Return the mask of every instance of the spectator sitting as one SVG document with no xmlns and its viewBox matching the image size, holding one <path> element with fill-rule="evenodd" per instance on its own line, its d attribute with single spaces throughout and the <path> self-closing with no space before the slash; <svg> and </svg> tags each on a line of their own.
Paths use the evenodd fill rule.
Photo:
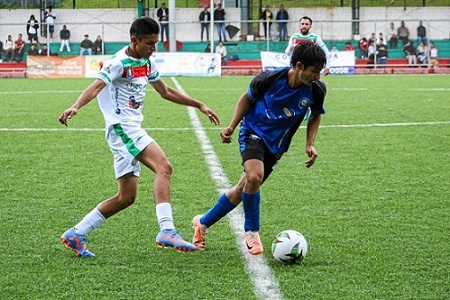
<svg viewBox="0 0 450 300">
<path fill-rule="evenodd" d="M 416 50 L 417 57 L 422 64 L 427 64 L 428 62 L 428 48 L 422 40 Z"/>
<path fill-rule="evenodd" d="M 331 49 L 330 50 L 330 59 L 333 59 L 331 60 L 338 58 L 338 54 L 336 54 L 340 51 L 339 50 L 336 45 L 332 45 Z"/>
<path fill-rule="evenodd" d="M 206 53 L 211 53 L 211 45 L 212 44 L 208 43 L 204 51 Z"/>
<path fill-rule="evenodd" d="M 375 58 L 376 50 L 375 41 L 372 41 L 369 46 L 368 51 L 368 60 L 369 58 L 368 64 L 368 68 L 373 68 L 373 67 L 375 63 Z"/>
<path fill-rule="evenodd" d="M 43 56 L 47 56 L 52 54 L 51 53 L 49 50 L 47 46 L 47 44 L 44 44 L 42 49 L 39 51 L 39 55 Z"/>
<path fill-rule="evenodd" d="M 90 40 L 89 39 L 89 35 L 87 34 L 84 35 L 84 40 L 81 42 L 80 47 L 80 56 L 82 56 L 86 54 L 90 56 L 91 54 L 92 56 L 92 51 L 94 47 L 94 43 Z"/>
<path fill-rule="evenodd" d="M 403 50 L 405 54 L 405 56 L 407 60 L 409 65 L 414 65 L 417 63 L 416 50 L 414 46 L 412 41 L 408 41 L 405 46 Z"/>
<path fill-rule="evenodd" d="M 102 39 L 100 35 L 99 34 L 94 42 L 94 54 L 97 55 L 102 55 L 103 53 L 103 43 Z"/>
<path fill-rule="evenodd" d="M 430 42 L 429 45 L 429 66 L 432 68 L 436 68 L 438 65 L 439 64 L 438 59 L 438 50 L 432 42 Z"/>
<path fill-rule="evenodd" d="M 221 56 L 221 60 L 223 64 L 223 65 L 227 65 L 227 60 L 226 55 L 227 57 L 227 52 L 226 48 L 223 44 L 223 42 L 219 42 L 218 46 L 216 48 L 215 52 Z"/>
<path fill-rule="evenodd" d="M 35 45 L 36 44 L 31 44 L 27 54 L 30 56 L 37 55 L 39 55 L 39 52 Z"/>
<path fill-rule="evenodd" d="M 417 42 L 419 46 L 421 41 L 422 42 L 423 41 L 425 46 L 429 45 L 428 44 L 428 40 L 426 36 L 426 27 L 423 26 L 423 21 L 419 21 L 419 25 L 417 28 Z"/>
<path fill-rule="evenodd" d="M 19 33 L 18 38 L 15 42 L 14 55 L 14 61 L 19 62 L 21 62 L 23 57 L 24 52 L 25 42 L 22 38 L 22 34 L 20 34 Z"/>
<path fill-rule="evenodd" d="M 5 62 L 14 60 L 13 59 L 14 47 L 14 43 L 12 39 L 12 35 L 8 35 L 7 39 L 5 43 L 4 49 L 5 53 L 5 57 L 4 60 Z"/>
<path fill-rule="evenodd" d="M 387 61 L 388 54 L 387 47 L 384 43 L 384 42 L 383 38 L 380 38 L 379 42 L 377 45 L 376 53 L 377 55 L 377 64 L 379 64 L 386 65 Z"/>
<path fill-rule="evenodd" d="M 352 44 L 351 42 L 348 42 L 345 44 L 344 51 L 354 51 L 355 49 L 355 48 Z"/>
</svg>

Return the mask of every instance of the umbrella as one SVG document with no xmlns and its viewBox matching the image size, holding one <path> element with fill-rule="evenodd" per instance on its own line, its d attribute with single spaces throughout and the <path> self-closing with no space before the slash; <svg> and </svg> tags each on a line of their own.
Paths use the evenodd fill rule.
<svg viewBox="0 0 450 300">
<path fill-rule="evenodd" d="M 240 29 L 232 25 L 227 25 L 225 28 L 226 32 L 227 31 L 230 38 L 231 39 L 238 33 Z"/>
</svg>

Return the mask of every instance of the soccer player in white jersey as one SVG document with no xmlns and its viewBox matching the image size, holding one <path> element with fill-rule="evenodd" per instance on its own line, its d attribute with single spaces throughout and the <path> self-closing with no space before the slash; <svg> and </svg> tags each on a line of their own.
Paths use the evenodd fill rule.
<svg viewBox="0 0 450 300">
<path fill-rule="evenodd" d="M 310 32 L 311 27 L 313 22 L 311 18 L 307 16 L 303 16 L 299 21 L 299 26 L 300 32 L 294 34 L 290 37 L 288 45 L 286 49 L 285 48 L 285 53 L 289 56 L 291 56 L 293 50 L 296 45 L 302 42 L 307 41 L 312 41 L 322 48 L 325 53 L 327 58 L 327 62 L 325 67 L 323 70 L 323 75 L 329 75 L 330 59 L 330 54 L 328 49 L 321 37 L 316 34 Z"/>
<path fill-rule="evenodd" d="M 130 44 L 118 52 L 109 60 L 104 63 L 94 82 L 83 91 L 74 104 L 60 115 L 59 121 L 67 126 L 67 121 L 77 114 L 78 110 L 97 97 L 100 108 L 104 116 L 106 129 L 106 137 L 108 145 L 114 156 L 114 166 L 118 187 L 117 194 L 99 204 L 77 224 L 66 231 L 61 237 L 61 241 L 79 257 L 89 257 L 96 256 L 85 247 L 85 236 L 104 222 L 108 218 L 131 205 L 135 200 L 138 188 L 140 163 L 154 172 L 153 195 L 156 206 L 156 214 L 160 229 L 159 233 L 156 237 L 156 245 L 162 247 L 171 247 L 183 252 L 189 252 L 197 249 L 194 245 L 184 240 L 177 232 L 174 225 L 170 200 L 170 179 L 172 171 L 171 165 L 166 155 L 158 144 L 141 126 L 143 118 L 142 112 L 147 84 L 151 84 L 161 97 L 172 102 L 198 108 L 203 113 L 216 125 L 220 125 L 220 120 L 216 113 L 203 103 L 184 94 L 166 85 L 160 76 L 151 57 L 156 48 L 160 31 L 158 23 L 153 19 L 146 17 L 142 17 L 135 20 L 130 27 Z"/>
</svg>

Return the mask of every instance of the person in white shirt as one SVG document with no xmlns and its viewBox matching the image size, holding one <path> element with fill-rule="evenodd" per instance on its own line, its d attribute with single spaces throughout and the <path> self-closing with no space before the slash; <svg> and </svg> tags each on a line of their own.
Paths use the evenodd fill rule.
<svg viewBox="0 0 450 300">
<path fill-rule="evenodd" d="M 5 42 L 4 48 L 5 54 L 5 62 L 12 61 L 13 61 L 14 47 L 14 42 L 12 38 L 12 35 L 8 35 L 7 39 Z"/>
<path fill-rule="evenodd" d="M 99 106 L 103 114 L 105 123 L 105 133 L 108 145 L 114 156 L 114 164 L 115 176 L 117 180 L 118 192 L 113 196 L 100 203 L 78 223 L 66 231 L 61 237 L 61 242 L 74 251 L 75 255 L 81 257 L 91 257 L 96 256 L 85 247 L 85 236 L 98 227 L 109 218 L 133 204 L 137 196 L 141 163 L 154 173 L 153 196 L 160 231 L 155 240 L 156 245 L 160 247 L 172 247 L 178 251 L 189 252 L 197 250 L 196 246 L 184 240 L 176 231 L 172 214 L 170 191 L 171 187 L 170 182 L 172 171 L 172 167 L 166 155 L 158 143 L 142 127 L 144 102 L 149 101 L 146 97 L 147 86 L 150 84 L 163 99 L 179 104 L 194 107 L 207 116 L 210 121 L 216 125 L 220 125 L 220 119 L 210 108 L 203 103 L 169 86 L 163 81 L 151 56 L 156 50 L 159 38 L 160 28 L 156 21 L 147 17 L 142 17 L 133 21 L 130 30 L 130 44 L 126 46 L 109 59 L 103 63 L 94 82 L 83 91 L 75 103 L 60 115 L 59 121 L 67 126 L 68 120 L 75 116 L 80 109 L 97 97 Z"/>
<path fill-rule="evenodd" d="M 50 4 L 47 11 L 45 11 L 44 15 L 46 24 L 46 28 L 45 32 L 46 38 L 48 38 L 47 33 L 47 29 L 49 33 L 50 42 L 52 42 L 54 29 L 54 25 L 56 17 L 56 13 L 53 10 L 53 8 Z"/>
<path fill-rule="evenodd" d="M 216 48 L 215 53 L 220 55 L 221 56 L 221 60 L 223 64 L 223 65 L 227 65 L 227 50 L 225 46 L 224 47 L 223 42 L 219 42 L 218 46 Z"/>
</svg>

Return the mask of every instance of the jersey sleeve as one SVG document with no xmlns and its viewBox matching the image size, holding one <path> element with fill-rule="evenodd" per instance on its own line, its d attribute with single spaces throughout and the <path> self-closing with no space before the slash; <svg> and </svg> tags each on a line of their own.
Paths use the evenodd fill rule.
<svg viewBox="0 0 450 300">
<path fill-rule="evenodd" d="M 325 68 L 330 68 L 330 53 L 326 45 L 323 41 L 320 36 L 317 36 L 316 42 L 318 46 L 320 46 L 323 51 L 325 52 L 326 58 L 326 64 Z"/>
<path fill-rule="evenodd" d="M 123 67 L 119 60 L 111 59 L 104 63 L 97 75 L 97 79 L 99 79 L 103 81 L 107 84 L 109 84 L 116 79 L 121 77 L 123 72 Z"/>
<path fill-rule="evenodd" d="M 320 80 L 316 80 L 312 85 L 313 104 L 311 106 L 311 110 L 320 114 L 325 114 L 324 102 L 327 90 L 324 82 Z"/>
<path fill-rule="evenodd" d="M 158 70 L 157 69 L 156 64 L 154 61 L 153 57 L 151 57 L 149 58 L 150 62 L 150 72 L 148 77 L 148 81 L 150 82 L 154 82 L 160 80 L 160 74 Z"/>
</svg>

